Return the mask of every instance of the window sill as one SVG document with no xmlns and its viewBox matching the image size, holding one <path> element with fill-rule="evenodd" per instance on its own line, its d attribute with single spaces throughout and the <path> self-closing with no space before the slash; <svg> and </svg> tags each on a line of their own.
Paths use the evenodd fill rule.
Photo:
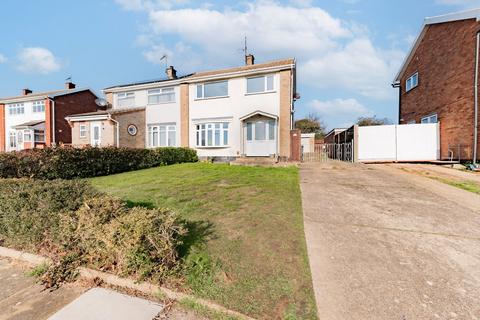
<svg viewBox="0 0 480 320">
<path fill-rule="evenodd" d="M 147 106 L 164 105 L 167 104 L 174 104 L 177 102 L 175 101 L 170 101 L 168 102 L 152 103 L 147 103 Z"/>
<path fill-rule="evenodd" d="M 230 146 L 195 146 L 196 149 L 221 149 L 230 148 Z"/>
<path fill-rule="evenodd" d="M 194 98 L 194 101 L 212 100 L 216 99 L 220 99 L 229 98 L 230 96 L 228 95 L 226 96 L 213 97 L 203 98 Z"/>
<path fill-rule="evenodd" d="M 278 91 L 273 90 L 275 91 L 256 92 L 254 93 L 245 93 L 245 96 L 259 95 L 268 94 L 276 93 Z"/>
</svg>

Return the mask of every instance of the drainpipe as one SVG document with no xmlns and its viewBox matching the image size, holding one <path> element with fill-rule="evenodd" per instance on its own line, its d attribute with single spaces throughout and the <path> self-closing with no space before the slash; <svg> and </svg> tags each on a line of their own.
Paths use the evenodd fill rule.
<svg viewBox="0 0 480 320">
<path fill-rule="evenodd" d="M 477 162 L 477 158 L 478 134 L 478 98 L 479 66 L 480 44 L 480 32 L 477 32 L 476 54 L 475 69 L 475 85 L 474 92 L 475 96 L 474 99 L 475 103 L 474 122 L 474 137 L 473 158 L 473 163 L 475 166 Z"/>
<path fill-rule="evenodd" d="M 118 149 L 119 145 L 119 122 L 115 120 L 110 116 L 112 115 L 109 115 L 109 120 L 110 120 L 115 123 L 116 129 L 116 146 Z"/>
<path fill-rule="evenodd" d="M 397 81 L 391 84 L 392 86 L 392 88 L 398 88 L 399 93 L 398 102 L 398 124 L 401 124 L 401 104 L 402 93 L 401 82 L 397 80 Z"/>
</svg>

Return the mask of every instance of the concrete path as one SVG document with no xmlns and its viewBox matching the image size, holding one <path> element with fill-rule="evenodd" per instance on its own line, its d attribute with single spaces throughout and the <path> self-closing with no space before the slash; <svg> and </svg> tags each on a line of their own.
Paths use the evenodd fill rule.
<svg viewBox="0 0 480 320">
<path fill-rule="evenodd" d="M 0 258 L 0 320 L 37 320 L 46 319 L 61 308 L 82 294 L 85 289 L 77 286 L 69 285 L 62 286 L 60 289 L 53 291 L 46 290 L 40 285 L 35 283 L 35 279 L 26 275 L 30 268 L 25 264 L 4 258 Z"/>
<path fill-rule="evenodd" d="M 320 320 L 355 319 L 396 319 L 400 320 L 419 319 L 480 319 L 480 196 L 444 184 L 440 182 L 383 165 L 356 165 L 334 162 L 320 164 L 306 164 L 301 167 L 301 184 L 306 236 L 314 286 Z"/>
</svg>

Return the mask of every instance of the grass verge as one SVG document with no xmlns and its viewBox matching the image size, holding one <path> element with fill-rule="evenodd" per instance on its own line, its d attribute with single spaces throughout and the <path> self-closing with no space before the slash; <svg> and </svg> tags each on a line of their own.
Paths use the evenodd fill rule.
<svg viewBox="0 0 480 320">
<path fill-rule="evenodd" d="M 183 219 L 189 232 L 180 251 L 185 266 L 184 283 L 197 296 L 215 301 L 226 307 L 257 318 L 316 319 L 316 311 L 304 236 L 298 173 L 298 168 L 266 168 L 233 166 L 201 163 L 192 163 L 156 168 L 91 179 L 92 184 L 100 190 L 120 197 L 133 206 L 142 206 L 150 208 L 172 208 Z"/>
<path fill-rule="evenodd" d="M 443 183 L 462 189 L 476 194 L 480 194 L 480 184 L 477 183 L 473 181 L 459 181 L 448 179 L 436 177 L 432 177 L 432 179 L 434 179 Z"/>
</svg>

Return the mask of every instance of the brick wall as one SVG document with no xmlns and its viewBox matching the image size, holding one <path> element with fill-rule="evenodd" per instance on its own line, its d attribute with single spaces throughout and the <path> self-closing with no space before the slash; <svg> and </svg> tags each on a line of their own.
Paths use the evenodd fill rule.
<svg viewBox="0 0 480 320">
<path fill-rule="evenodd" d="M 407 123 L 414 119 L 416 123 L 420 123 L 422 117 L 437 113 L 440 124 L 441 148 L 441 157 L 444 159 L 448 158 L 448 147 L 459 144 L 467 146 L 462 148 L 462 158 L 471 160 L 473 147 L 474 117 L 474 88 L 476 33 L 479 29 L 480 25 L 475 19 L 472 19 L 428 26 L 425 34 L 413 56 L 401 80 L 401 88 L 400 123 Z M 419 86 L 405 93 L 405 81 L 416 72 L 419 72 Z"/>
<path fill-rule="evenodd" d="M 5 133 L 6 135 L 5 126 L 5 106 L 4 104 L 0 104 L 0 152 L 5 151 L 6 147 L 6 138 Z"/>
<path fill-rule="evenodd" d="M 145 110 L 137 111 L 127 112 L 113 115 L 114 119 L 119 122 L 119 142 L 121 147 L 141 148 L 145 148 L 146 144 L 145 142 L 146 132 L 145 114 Z M 130 135 L 127 130 L 128 126 L 132 124 L 137 127 L 137 134 L 134 136 Z"/>
<path fill-rule="evenodd" d="M 290 158 L 290 138 L 291 122 L 292 94 L 292 83 L 291 78 L 292 74 L 290 70 L 280 71 L 280 106 L 279 127 L 279 137 L 280 147 L 279 153 L 280 157 L 285 158 Z"/>
<path fill-rule="evenodd" d="M 72 143 L 72 132 L 70 126 L 64 118 L 70 115 L 96 111 L 98 107 L 95 103 L 96 96 L 89 91 L 80 91 L 82 92 L 73 93 L 55 98 L 55 139 L 57 144 L 63 143 L 68 144 Z"/>
<path fill-rule="evenodd" d="M 297 129 L 295 130 L 291 130 L 290 133 L 290 155 L 289 159 L 292 161 L 300 161 L 301 159 L 301 131 Z"/>
</svg>

